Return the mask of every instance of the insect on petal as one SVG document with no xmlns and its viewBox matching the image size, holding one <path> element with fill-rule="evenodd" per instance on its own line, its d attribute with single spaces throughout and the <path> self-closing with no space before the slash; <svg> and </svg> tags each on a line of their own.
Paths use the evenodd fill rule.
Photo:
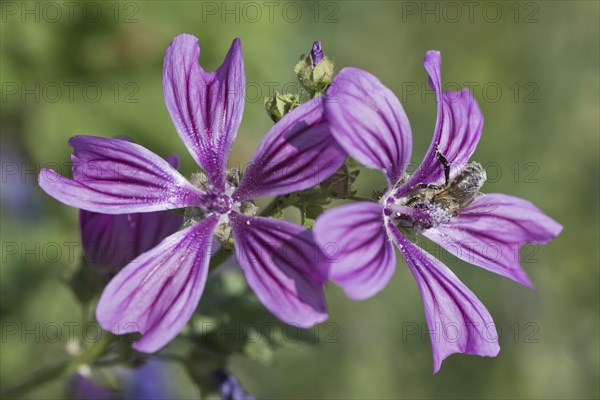
<svg viewBox="0 0 600 400">
<path fill-rule="evenodd" d="M 402 187 L 397 196 L 401 196 L 416 185 L 423 184 L 443 183 L 444 177 L 444 169 L 436 155 L 436 151 L 440 152 L 450 164 L 450 175 L 454 177 L 468 161 L 475 150 L 480 138 L 483 125 L 483 116 L 475 99 L 467 88 L 459 92 L 443 92 L 441 74 L 441 54 L 437 51 L 427 51 L 423 65 L 429 74 L 431 87 L 435 90 L 437 99 L 437 118 L 432 142 L 419 168 Z"/>
<path fill-rule="evenodd" d="M 478 197 L 472 204 L 463 209 L 457 217 L 453 218 L 451 222 L 422 232 L 427 237 L 441 246 L 452 254 L 461 259 L 513 280 L 532 288 L 531 282 L 519 262 L 519 248 L 526 243 L 547 243 L 560 233 L 562 226 L 546 215 L 529 201 L 508 195 L 498 194 L 487 194 Z"/>
</svg>

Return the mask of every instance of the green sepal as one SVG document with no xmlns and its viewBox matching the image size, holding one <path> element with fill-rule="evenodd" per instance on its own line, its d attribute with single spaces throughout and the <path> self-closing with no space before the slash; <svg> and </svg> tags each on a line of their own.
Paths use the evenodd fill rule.
<svg viewBox="0 0 600 400">
<path fill-rule="evenodd" d="M 321 186 L 326 193 L 333 198 L 338 199 L 346 199 L 356 195 L 356 190 L 353 190 L 352 187 L 360 172 L 360 170 L 351 170 L 348 163 L 344 163 L 334 174 L 322 182 Z"/>
<path fill-rule="evenodd" d="M 315 66 L 313 67 L 312 55 L 308 54 L 302 56 L 294 68 L 294 71 L 300 84 L 311 94 L 311 97 L 315 97 L 324 93 L 332 82 L 334 74 L 334 63 L 326 56 Z"/>
<path fill-rule="evenodd" d="M 274 122 L 278 122 L 281 118 L 292 110 L 300 105 L 300 99 L 298 95 L 289 93 L 285 94 L 281 94 L 276 92 L 274 96 L 270 98 L 265 98 L 264 104 L 267 112 L 269 116 Z"/>
</svg>

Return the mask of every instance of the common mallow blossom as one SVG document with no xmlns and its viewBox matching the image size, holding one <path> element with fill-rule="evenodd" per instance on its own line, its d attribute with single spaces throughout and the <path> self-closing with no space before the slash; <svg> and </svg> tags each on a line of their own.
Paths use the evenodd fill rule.
<svg viewBox="0 0 600 400">
<path fill-rule="evenodd" d="M 480 195 L 479 191 L 485 180 L 485 171 L 478 163 L 468 163 L 481 135 L 483 120 L 479 107 L 467 89 L 457 92 L 442 92 L 441 70 L 441 54 L 435 50 L 426 54 L 424 65 L 437 98 L 437 119 L 432 143 L 421 164 L 413 175 L 406 177 L 412 147 L 411 130 L 407 117 L 397 97 L 374 76 L 359 69 L 347 68 L 340 72 L 332 84 L 335 90 L 326 103 L 325 114 L 330 123 L 331 133 L 346 151 L 365 166 L 384 171 L 388 184 L 386 191 L 378 202 L 359 202 L 334 208 L 317 219 L 314 230 L 315 237 L 322 245 L 337 243 L 336 261 L 331 264 L 330 279 L 342 287 L 350 298 L 360 300 L 373 296 L 385 287 L 395 270 L 396 262 L 393 243 L 399 248 L 417 282 L 423 299 L 433 347 L 434 372 L 438 371 L 444 359 L 454 352 L 494 357 L 499 350 L 496 330 L 489 312 L 473 293 L 441 262 L 408 239 L 407 235 L 416 230 L 459 258 L 528 286 L 530 281 L 518 262 L 518 248 L 526 242 L 546 243 L 559 234 L 562 227 L 527 200 L 501 194 Z"/>
<path fill-rule="evenodd" d="M 343 162 L 345 154 L 329 133 L 328 125 L 323 118 L 322 102 L 316 100 L 305 103 L 284 116 L 266 135 L 241 179 L 236 171 L 226 171 L 228 156 L 242 118 L 245 81 L 243 57 L 239 39 L 235 39 L 222 65 L 215 72 L 205 72 L 198 63 L 200 49 L 194 36 L 184 34 L 176 37 L 166 52 L 163 73 L 163 88 L 166 104 L 178 133 L 194 159 L 203 170 L 188 181 L 165 160 L 141 146 L 124 140 L 87 136 L 75 136 L 68 142 L 73 148 L 73 179 L 67 179 L 50 170 L 41 171 L 39 184 L 46 192 L 65 204 L 90 211 L 114 214 L 148 212 L 184 208 L 187 227 L 167 237 L 157 246 L 133 260 L 105 287 L 95 313 L 101 326 L 115 333 L 124 325 L 134 323 L 143 336 L 133 347 L 146 353 L 157 351 L 177 335 L 194 313 L 205 285 L 213 243 L 213 233 L 232 234 L 237 257 L 249 285 L 268 310 L 285 322 L 303 327 L 311 326 L 326 319 L 327 314 L 323 291 L 325 277 L 309 230 L 287 221 L 256 216 L 252 199 L 289 193 L 311 187 L 334 172 Z"/>
<path fill-rule="evenodd" d="M 183 216 L 169 211 L 161 211 L 141 213 L 120 214 L 119 215 L 99 213 L 80 209 L 80 220 L 81 240 L 85 256 L 88 262 L 97 273 L 112 274 L 116 273 L 136 257 L 158 245 L 163 239 L 179 230 L 183 223 Z M 178 165 L 178 158 L 174 154 L 165 159 L 176 169 Z"/>
</svg>

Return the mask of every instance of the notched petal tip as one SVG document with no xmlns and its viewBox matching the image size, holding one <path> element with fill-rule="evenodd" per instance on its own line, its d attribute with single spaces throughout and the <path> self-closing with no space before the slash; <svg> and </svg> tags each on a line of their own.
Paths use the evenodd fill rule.
<svg viewBox="0 0 600 400">
<path fill-rule="evenodd" d="M 244 62 L 241 47 L 241 42 L 238 38 L 234 39 L 224 61 L 215 71 L 207 72 L 199 65 L 200 48 L 197 37 L 189 35 L 180 35 L 174 39 L 165 54 L 163 70 L 163 93 L 166 105 L 178 133 L 194 159 L 206 172 L 211 183 L 219 190 L 225 190 L 225 172 L 230 150 L 239 128 L 244 108 L 245 90 L 245 81 Z"/>
<path fill-rule="evenodd" d="M 438 102 L 441 101 L 440 97 L 442 93 L 441 65 L 441 54 L 439 51 L 431 50 L 426 53 L 423 63 L 424 67 L 428 73 L 429 77 L 429 82 L 430 86 L 436 93 L 438 97 Z"/>
<path fill-rule="evenodd" d="M 437 50 L 430 50 L 426 52 L 423 63 L 428 64 L 432 63 L 437 65 L 441 65 L 441 52 Z"/>
<path fill-rule="evenodd" d="M 237 69 L 242 73 L 244 72 L 243 53 L 241 38 L 237 37 L 233 39 L 224 61 L 222 65 L 217 69 L 217 71 L 223 68 L 230 68 L 228 64 L 235 64 L 236 69 Z"/>
<path fill-rule="evenodd" d="M 564 226 L 549 216 L 545 215 L 546 219 L 544 223 L 547 231 L 547 235 L 546 239 L 538 241 L 541 244 L 546 244 L 557 237 L 563 230 Z"/>
<path fill-rule="evenodd" d="M 438 358 L 434 358 L 434 362 L 432 375 L 436 375 L 440 370 L 443 362 L 451 356 L 457 354 L 474 355 L 482 357 L 486 357 L 491 358 L 497 357 L 500 351 L 500 346 L 491 346 L 487 354 L 483 354 L 483 352 L 474 353 L 462 352 L 452 352 Z"/>
<path fill-rule="evenodd" d="M 197 37 L 195 35 L 186 33 L 184 33 L 177 35 L 171 42 L 170 47 L 174 45 L 176 46 L 181 45 L 198 45 L 199 41 Z"/>
<path fill-rule="evenodd" d="M 234 38 L 231 45 L 231 49 L 235 50 L 236 51 L 241 51 L 242 49 L 241 39 L 239 37 L 235 37 L 237 38 Z"/>
<path fill-rule="evenodd" d="M 408 240 L 390 223 L 388 229 L 406 261 L 419 287 L 423 301 L 430 335 L 434 361 L 434 374 L 438 371 L 443 360 L 452 354 L 458 353 L 492 357 L 497 355 L 499 351 L 498 334 L 490 313 L 472 291 L 443 263 Z"/>
</svg>

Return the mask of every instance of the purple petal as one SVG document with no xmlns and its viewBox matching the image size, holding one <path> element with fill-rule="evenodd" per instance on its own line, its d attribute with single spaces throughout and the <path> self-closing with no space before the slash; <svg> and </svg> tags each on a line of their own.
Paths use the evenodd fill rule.
<svg viewBox="0 0 600 400">
<path fill-rule="evenodd" d="M 350 298 L 357 300 L 369 298 L 383 289 L 387 284 L 395 271 L 396 261 L 394 249 L 385 229 L 381 205 L 365 201 L 334 208 L 321 215 L 317 220 L 313 229 L 315 237 L 321 248 L 327 252 L 330 265 L 329 274 L 331 280 L 342 287 Z"/>
<path fill-rule="evenodd" d="M 105 214 L 81 210 L 80 215 L 81 238 L 84 252 L 87 260 L 95 267 L 108 272 L 117 272 L 140 254 L 151 249 L 168 236 L 176 232 L 181 226 L 183 222 L 183 217 L 168 211 L 114 215 Z"/>
<path fill-rule="evenodd" d="M 313 68 L 317 66 L 322 60 L 324 57 L 320 41 L 315 41 L 313 44 L 311 51 L 311 55 Z"/>
<path fill-rule="evenodd" d="M 321 99 L 314 99 L 303 104 L 286 115 L 270 129 L 260 145 L 246 170 L 242 181 L 236 191 L 234 196 L 239 199 L 246 199 L 291 193 L 316 185 L 333 174 L 343 163 L 346 157 L 345 153 L 330 134 L 328 124 L 323 118 L 323 109 Z"/>
<path fill-rule="evenodd" d="M 165 160 L 141 146 L 122 139 L 112 139 L 90 136 L 74 136 L 68 142 L 75 149 L 72 156 L 73 168 L 73 180 L 61 176 L 52 170 L 42 169 L 38 179 L 40 187 L 51 196 L 67 205 L 91 211 L 113 214 L 120 214 L 174 209 L 202 203 L 203 193 L 193 186 L 174 168 Z"/>
<path fill-rule="evenodd" d="M 434 363 L 434 374 L 439 371 L 442 361 L 450 355 L 456 353 L 460 353 L 494 357 L 499 353 L 498 335 L 493 320 L 485 307 L 473 293 L 441 262 L 412 243 L 401 235 L 392 223 L 388 223 L 388 228 L 400 250 L 403 254 L 410 269 L 418 284 L 423 300 L 432 344 Z"/>
<path fill-rule="evenodd" d="M 483 124 L 483 116 L 475 99 L 467 88 L 459 92 L 442 92 L 441 67 L 441 54 L 437 51 L 428 51 L 425 57 L 424 66 L 430 77 L 430 83 L 437 95 L 437 118 L 433 140 L 419 168 L 403 186 L 407 190 L 420 183 L 429 184 L 442 181 L 444 177 L 443 167 L 436 157 L 436 148 L 445 157 L 450 164 L 451 176 L 457 174 L 468 161 L 475 150 L 481 135 Z"/>
<path fill-rule="evenodd" d="M 197 306 L 205 285 L 210 257 L 213 231 L 218 222 L 218 217 L 212 215 L 188 228 L 169 236 L 156 247 L 138 257 L 125 267 L 104 289 L 96 310 L 97 319 L 103 328 L 115 334 L 138 331 L 143 334 L 143 338 L 132 346 L 141 352 L 155 352 L 164 346 L 180 332 L 192 315 Z"/>
<path fill-rule="evenodd" d="M 174 233 L 180 228 L 183 222 L 183 217 L 168 211 L 114 215 L 98 213 L 84 210 L 80 210 L 80 219 L 81 237 L 84 253 L 88 262 L 106 272 L 115 273 L 140 254 L 153 248 L 165 238 Z M 170 155 L 165 159 L 173 168 L 177 168 L 179 161 L 177 155 Z"/>
<path fill-rule="evenodd" d="M 186 33 L 176 37 L 167 50 L 164 61 L 163 74 L 163 91 L 166 104 L 178 133 L 195 160 L 206 172 L 212 183 L 218 190 L 225 190 L 225 171 L 230 150 L 240 125 L 244 107 L 245 89 L 245 81 L 244 64 L 240 39 L 235 39 L 223 63 L 216 71 L 206 73 L 198 63 L 200 51 L 197 38 Z"/>
<path fill-rule="evenodd" d="M 344 149 L 353 157 L 368 167 L 383 170 L 386 174 L 389 186 L 395 184 L 401 177 L 410 161 L 412 146 L 412 141 L 410 124 L 401 104 L 395 95 L 374 76 L 364 71 L 354 68 L 344 68 L 339 73 L 328 90 L 325 111 L 326 117 L 330 122 L 332 134 Z"/>
<path fill-rule="evenodd" d="M 526 243 L 546 243 L 558 235 L 562 229 L 561 225 L 546 215 L 534 205 L 528 201 L 516 197 L 500 194 L 490 194 L 480 196 L 470 205 L 461 211 L 459 215 L 448 223 L 422 232 L 426 236 L 460 259 L 474 264 L 498 274 L 507 277 L 532 288 L 531 282 L 519 262 L 519 248 Z"/>
<path fill-rule="evenodd" d="M 291 325 L 302 327 L 310 327 L 325 320 L 328 316 L 323 292 L 326 272 L 322 268 L 321 264 L 324 257 L 313 240 L 311 231 L 288 221 L 259 217 L 250 217 L 234 212 L 229 215 L 233 230 L 236 255 L 249 285 L 263 304 L 278 318 Z"/>
</svg>

